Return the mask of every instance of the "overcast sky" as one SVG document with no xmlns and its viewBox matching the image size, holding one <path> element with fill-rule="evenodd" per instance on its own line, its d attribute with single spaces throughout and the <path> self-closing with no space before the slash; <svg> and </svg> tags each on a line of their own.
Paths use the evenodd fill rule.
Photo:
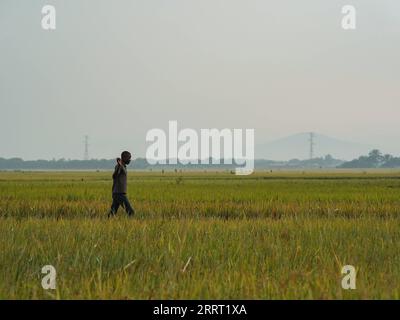
<svg viewBox="0 0 400 320">
<path fill-rule="evenodd" d="M 151 128 L 167 128 L 168 120 L 178 120 L 180 128 L 255 128 L 257 144 L 303 131 L 314 131 L 341 139 L 380 146 L 386 151 L 400 156 L 400 0 L 325 1 L 317 0 L 113 0 L 58 1 L 50 0 L 0 0 L 0 157 L 22 157 L 26 159 L 83 158 L 83 135 L 90 135 L 90 157 L 113 158 L 123 149 L 131 150 L 136 156 L 144 156 L 146 147 L 145 134 Z M 344 31 L 341 27 L 341 7 L 351 3 L 357 7 L 357 31 Z M 41 27 L 41 9 L 44 4 L 54 4 L 57 11 L 57 30 L 44 32 Z"/>
</svg>

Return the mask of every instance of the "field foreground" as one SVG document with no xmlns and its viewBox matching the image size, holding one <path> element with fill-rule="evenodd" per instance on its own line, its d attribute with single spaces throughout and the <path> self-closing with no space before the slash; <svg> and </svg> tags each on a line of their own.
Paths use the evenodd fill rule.
<svg viewBox="0 0 400 320">
<path fill-rule="evenodd" d="M 400 234 L 400 171 L 313 172 L 264 172 L 245 177 L 240 177 L 225 173 L 148 173 L 130 172 L 129 197 L 137 212 L 134 219 L 128 219 L 120 208 L 117 218 L 107 219 L 106 215 L 110 204 L 111 172 L 0 172 L 0 248 L 2 255 L 0 262 L 0 299 L 58 298 L 63 299 L 252 299 L 338 299 L 399 298 L 400 268 L 399 246 Z M 42 275 L 41 268 L 45 265 L 53 265 L 57 271 L 57 290 L 44 290 L 41 285 Z M 357 271 L 357 289 L 343 290 L 341 268 L 345 265 L 353 265 Z"/>
</svg>

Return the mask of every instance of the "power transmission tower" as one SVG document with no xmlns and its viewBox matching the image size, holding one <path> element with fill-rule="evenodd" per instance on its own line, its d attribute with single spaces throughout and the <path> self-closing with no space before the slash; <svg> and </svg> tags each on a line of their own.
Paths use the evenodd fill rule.
<svg viewBox="0 0 400 320">
<path fill-rule="evenodd" d="M 310 142 L 309 149 L 309 156 L 310 160 L 314 158 L 314 148 L 315 144 L 314 139 L 314 134 L 315 133 L 311 132 L 309 134 L 309 144 Z"/>
<path fill-rule="evenodd" d="M 84 160 L 89 160 L 89 136 L 87 135 L 85 135 L 84 144 L 85 148 L 84 149 Z"/>
</svg>

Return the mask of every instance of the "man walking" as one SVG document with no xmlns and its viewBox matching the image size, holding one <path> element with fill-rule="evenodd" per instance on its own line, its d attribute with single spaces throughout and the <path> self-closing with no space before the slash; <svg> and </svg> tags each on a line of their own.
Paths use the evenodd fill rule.
<svg viewBox="0 0 400 320">
<path fill-rule="evenodd" d="M 121 158 L 117 158 L 117 164 L 114 171 L 113 176 L 112 196 L 113 200 L 110 211 L 108 215 L 110 217 L 114 216 L 117 213 L 119 206 L 122 206 L 130 217 L 134 215 L 134 210 L 131 205 L 127 197 L 127 172 L 126 165 L 130 164 L 131 158 L 131 154 L 127 151 L 121 152 Z"/>
</svg>

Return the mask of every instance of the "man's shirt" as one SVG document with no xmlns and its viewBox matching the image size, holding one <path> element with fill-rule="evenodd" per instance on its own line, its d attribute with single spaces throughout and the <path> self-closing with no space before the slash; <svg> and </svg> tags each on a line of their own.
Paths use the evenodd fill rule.
<svg viewBox="0 0 400 320">
<path fill-rule="evenodd" d="M 127 170 L 125 165 L 121 165 L 117 164 L 115 168 L 112 178 L 113 176 L 113 184 L 112 191 L 113 193 L 122 194 L 126 194 L 127 192 Z"/>
</svg>

